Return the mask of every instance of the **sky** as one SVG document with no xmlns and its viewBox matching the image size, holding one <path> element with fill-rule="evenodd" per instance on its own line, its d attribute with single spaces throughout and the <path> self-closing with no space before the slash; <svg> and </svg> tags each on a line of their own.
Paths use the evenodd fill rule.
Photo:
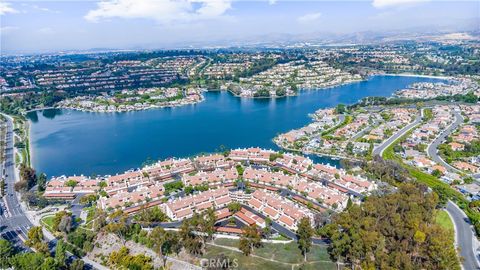
<svg viewBox="0 0 480 270">
<path fill-rule="evenodd" d="M 10 1 L 0 0 L 0 54 L 53 52 L 63 50 L 86 50 L 96 48 L 125 49 L 152 49 L 224 44 L 239 44 L 247 42 L 273 41 L 277 38 L 297 38 L 317 36 L 328 34 L 342 35 L 368 31 L 373 32 L 398 31 L 416 29 L 449 30 L 464 29 L 466 28 L 480 30 L 480 1 L 402 0 L 377 0 L 333 1 L 311 0 L 307 1 L 257 0 L 99 0 L 75 1 L 71 0 L 29 1 Z"/>
</svg>

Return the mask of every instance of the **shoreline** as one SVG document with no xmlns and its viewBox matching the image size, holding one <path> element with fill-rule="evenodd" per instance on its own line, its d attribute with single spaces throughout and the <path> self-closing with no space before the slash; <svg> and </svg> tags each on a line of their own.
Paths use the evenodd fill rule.
<svg viewBox="0 0 480 270">
<path fill-rule="evenodd" d="M 67 110 L 71 110 L 84 112 L 99 113 L 120 113 L 135 112 L 151 110 L 155 109 L 172 108 L 185 106 L 190 105 L 195 105 L 205 101 L 205 97 L 202 96 L 202 99 L 196 102 L 190 103 L 181 104 L 173 105 L 158 105 L 152 106 L 145 108 L 130 110 L 108 111 L 100 111 L 81 108 L 74 107 L 60 106 L 58 107 L 54 106 L 38 108 L 27 111 L 24 112 L 24 116 L 25 115 L 30 112 L 40 111 L 52 109 Z"/>
<path fill-rule="evenodd" d="M 427 78 L 434 79 L 449 80 L 453 80 L 454 78 L 450 76 L 444 76 L 426 75 L 419 75 L 412 73 L 401 73 L 397 74 L 393 73 L 384 73 L 386 74 L 381 74 L 371 75 L 374 76 L 382 75 L 385 76 L 395 76 L 408 77 L 412 77 Z"/>
<path fill-rule="evenodd" d="M 292 95 L 276 96 L 261 96 L 257 97 L 253 96 L 243 96 L 239 95 L 228 89 L 219 89 L 205 90 L 205 92 L 220 92 L 225 91 L 231 93 L 235 97 L 239 98 L 254 99 L 276 99 L 300 96 L 301 92 L 318 91 L 328 89 L 359 82 L 368 81 L 372 77 L 378 76 L 405 77 L 414 77 L 435 79 L 446 80 L 453 80 L 454 78 L 450 76 L 440 76 L 428 75 L 409 73 L 401 73 L 397 74 L 393 73 L 376 73 L 370 75 L 366 78 L 358 80 L 355 80 L 333 85 L 329 86 L 314 88 L 305 88 L 299 89 L 296 94 Z M 84 112 L 107 113 L 118 113 L 131 112 L 144 111 L 153 109 L 170 108 L 178 107 L 197 104 L 202 102 L 206 99 L 202 94 L 202 98 L 200 101 L 192 103 L 173 105 L 163 105 L 131 110 L 109 111 L 99 111 L 79 108 L 69 107 L 62 107 L 52 106 L 33 109 L 24 112 L 23 114 L 26 114 L 30 112 L 39 111 L 50 109 L 62 109 L 80 111 Z"/>
<path fill-rule="evenodd" d="M 276 96 L 257 96 L 259 97 L 251 96 L 243 96 L 239 95 L 228 89 L 222 90 L 219 91 L 225 91 L 229 92 L 234 96 L 238 98 L 255 99 L 277 99 L 284 98 L 300 96 L 301 92 L 316 91 L 324 90 L 341 86 L 360 82 L 367 81 L 370 79 L 368 78 L 365 79 L 353 80 L 354 81 L 345 82 L 329 86 L 320 87 L 312 88 L 302 88 L 297 91 L 296 94 L 292 95 Z M 377 74 L 375 75 L 371 75 L 374 76 L 382 76 L 382 74 Z"/>
</svg>

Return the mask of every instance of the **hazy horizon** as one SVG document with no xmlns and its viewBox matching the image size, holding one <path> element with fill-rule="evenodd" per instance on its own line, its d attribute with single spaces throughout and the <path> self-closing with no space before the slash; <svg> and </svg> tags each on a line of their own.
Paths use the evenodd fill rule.
<svg viewBox="0 0 480 270">
<path fill-rule="evenodd" d="M 65 50 L 86 50 L 96 48 L 123 49 L 153 49 L 182 47 L 240 45 L 244 43 L 288 41 L 290 37 L 299 39 L 299 41 L 317 38 L 327 39 L 341 35 L 361 35 L 365 32 L 380 33 L 418 30 L 419 32 L 479 30 L 480 5 L 478 1 L 432 1 L 398 0 L 348 1 L 337 2 L 329 1 L 282 1 L 184 0 L 115 0 L 93 1 L 5 1 L 0 1 L 1 50 L 2 54 L 51 52 Z"/>
</svg>

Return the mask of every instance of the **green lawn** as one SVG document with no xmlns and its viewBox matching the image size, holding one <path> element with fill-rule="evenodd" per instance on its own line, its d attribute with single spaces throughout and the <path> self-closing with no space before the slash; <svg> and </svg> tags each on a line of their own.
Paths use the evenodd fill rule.
<svg viewBox="0 0 480 270">
<path fill-rule="evenodd" d="M 41 223 L 50 231 L 53 231 L 53 224 L 54 216 L 46 216 L 41 219 Z"/>
<path fill-rule="evenodd" d="M 263 243 L 263 246 L 254 250 L 253 254 L 262 258 L 249 256 L 248 258 L 239 252 L 230 250 L 220 247 L 208 245 L 205 257 L 208 258 L 218 255 L 222 253 L 233 259 L 237 259 L 239 263 L 239 269 L 292 269 L 292 265 L 298 270 L 303 262 L 303 257 L 295 242 L 284 244 Z M 305 265 L 306 269 L 335 269 L 335 264 L 330 261 L 328 253 L 325 246 L 314 245 L 311 250 L 307 255 L 307 262 Z M 214 244 L 238 248 L 238 240 L 230 239 L 216 239 Z"/>
<path fill-rule="evenodd" d="M 436 221 L 436 222 L 444 228 L 448 230 L 454 231 L 454 226 L 452 221 L 450 217 L 446 211 L 444 210 L 439 210 L 438 212 L 437 210 Z"/>
</svg>

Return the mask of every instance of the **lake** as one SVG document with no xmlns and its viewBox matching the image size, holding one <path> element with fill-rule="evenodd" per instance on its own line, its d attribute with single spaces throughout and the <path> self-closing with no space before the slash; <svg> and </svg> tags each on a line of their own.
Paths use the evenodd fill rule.
<svg viewBox="0 0 480 270">
<path fill-rule="evenodd" d="M 31 126 L 30 130 L 32 161 L 33 167 L 39 172 L 44 172 L 49 176 L 71 175 L 112 174 L 139 167 L 148 159 L 158 159 L 193 156 L 202 152 L 211 152 L 221 149 L 222 145 L 228 148 L 258 146 L 264 148 L 278 149 L 272 141 L 276 135 L 295 128 L 299 128 L 311 121 L 308 115 L 320 108 L 333 107 L 340 103 L 351 104 L 366 96 L 390 96 L 393 92 L 416 82 L 437 82 L 442 80 L 422 77 L 390 76 L 373 76 L 369 80 L 315 91 L 302 91 L 299 96 L 276 99 L 258 99 L 238 98 L 227 92 L 214 91 L 205 93 L 205 101 L 198 104 L 179 107 L 120 113 L 97 113 L 58 109 L 51 109 L 27 113 Z M 337 165 L 339 161 L 317 156 L 314 161 Z"/>
</svg>

